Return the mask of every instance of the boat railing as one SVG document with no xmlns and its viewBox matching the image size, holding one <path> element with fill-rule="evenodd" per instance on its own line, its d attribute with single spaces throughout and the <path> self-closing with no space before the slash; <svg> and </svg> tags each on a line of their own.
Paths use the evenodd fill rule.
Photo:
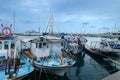
<svg viewBox="0 0 120 80">
<path fill-rule="evenodd" d="M 90 48 L 93 49 L 106 50 L 112 50 L 112 49 L 109 43 L 105 41 L 106 42 L 98 41 L 93 41 L 92 43 L 91 41 Z"/>
<path fill-rule="evenodd" d="M 116 49 L 120 49 L 120 41 L 112 41 L 114 42 L 109 42 L 111 48 Z"/>
</svg>

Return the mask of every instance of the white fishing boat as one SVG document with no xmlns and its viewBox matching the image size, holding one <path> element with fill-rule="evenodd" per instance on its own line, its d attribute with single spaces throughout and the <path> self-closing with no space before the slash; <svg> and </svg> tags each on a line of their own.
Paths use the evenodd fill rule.
<svg viewBox="0 0 120 80">
<path fill-rule="evenodd" d="M 6 26 L 5 27 L 3 26 L 2 32 L 0 38 L 0 80 L 16 80 L 20 79 L 19 80 L 23 78 L 33 71 L 34 69 L 34 67 L 30 65 L 28 61 L 23 57 L 19 55 L 17 50 L 17 46 L 16 41 L 17 43 L 17 37 L 15 37 L 12 35 L 12 31 L 10 27 Z"/>
<path fill-rule="evenodd" d="M 104 53 L 119 53 L 120 52 L 119 45 L 119 43 L 118 45 L 116 41 L 115 41 L 101 40 L 102 41 L 97 41 L 91 42 L 91 49 L 99 50 L 100 51 Z"/>
<path fill-rule="evenodd" d="M 119 57 L 120 56 L 116 55 L 120 53 L 119 44 L 114 40 L 110 40 L 104 39 L 106 40 L 101 39 L 103 40 L 96 41 L 92 41 L 89 45 L 87 44 L 85 45 L 85 49 L 90 52 L 92 52 L 92 54 L 93 54 L 104 57 L 113 57 L 111 58 L 115 57 Z"/>
<path fill-rule="evenodd" d="M 67 69 L 71 67 L 75 62 L 75 61 L 69 58 L 65 58 L 61 56 L 61 55 L 54 52 L 51 52 L 49 47 L 48 44 L 48 38 L 47 40 L 44 36 L 40 36 L 36 38 L 24 39 L 21 40 L 21 54 L 25 56 L 27 58 L 31 60 L 32 60 L 32 64 L 34 65 L 36 69 L 48 72 L 49 73 L 50 73 L 60 76 L 64 76 L 65 73 Z"/>
</svg>

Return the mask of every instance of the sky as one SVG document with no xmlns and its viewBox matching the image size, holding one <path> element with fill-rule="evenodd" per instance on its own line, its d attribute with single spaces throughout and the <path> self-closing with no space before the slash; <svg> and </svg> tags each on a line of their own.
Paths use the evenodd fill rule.
<svg viewBox="0 0 120 80">
<path fill-rule="evenodd" d="M 115 31 L 120 30 L 120 0 L 0 0 L 0 24 L 2 24 L 5 26 L 9 26 L 10 24 L 14 25 L 12 27 L 15 33 L 16 32 L 24 32 L 28 30 L 34 30 L 38 31 L 40 27 L 40 31 L 44 33 L 47 26 L 49 19 L 51 11 L 52 12 L 54 20 L 53 23 L 53 31 L 56 32 L 78 33 L 100 33 L 104 32 Z"/>
</svg>

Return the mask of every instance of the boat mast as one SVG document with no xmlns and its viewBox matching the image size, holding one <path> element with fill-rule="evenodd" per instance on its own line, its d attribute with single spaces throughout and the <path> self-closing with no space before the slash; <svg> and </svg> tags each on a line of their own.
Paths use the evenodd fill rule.
<svg viewBox="0 0 120 80">
<path fill-rule="evenodd" d="M 50 10 L 50 14 L 49 17 L 50 15 L 49 19 L 45 32 L 46 33 L 48 29 L 49 34 L 52 35 L 53 35 L 53 25 L 54 21 L 53 14 Z"/>
</svg>

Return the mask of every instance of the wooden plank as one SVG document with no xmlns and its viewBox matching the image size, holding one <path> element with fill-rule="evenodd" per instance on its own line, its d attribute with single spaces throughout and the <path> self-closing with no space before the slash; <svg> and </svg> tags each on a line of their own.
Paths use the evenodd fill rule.
<svg viewBox="0 0 120 80">
<path fill-rule="evenodd" d="M 28 51 L 25 51 L 24 55 L 25 54 L 28 56 L 26 57 L 32 58 L 36 58 L 36 56 Z"/>
</svg>

